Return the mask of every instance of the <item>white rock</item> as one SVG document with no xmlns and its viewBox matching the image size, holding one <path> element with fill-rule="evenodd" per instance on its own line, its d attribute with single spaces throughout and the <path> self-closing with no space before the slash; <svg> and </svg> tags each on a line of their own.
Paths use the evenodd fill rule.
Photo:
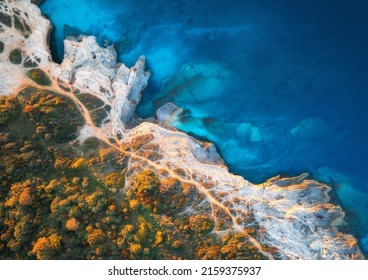
<svg viewBox="0 0 368 280">
<path fill-rule="evenodd" d="M 183 110 L 172 103 L 170 102 L 168 103 L 167 103 L 158 109 L 156 112 L 157 119 L 159 123 L 165 124 L 172 121 L 173 119 L 177 118 L 177 117 Z"/>
</svg>

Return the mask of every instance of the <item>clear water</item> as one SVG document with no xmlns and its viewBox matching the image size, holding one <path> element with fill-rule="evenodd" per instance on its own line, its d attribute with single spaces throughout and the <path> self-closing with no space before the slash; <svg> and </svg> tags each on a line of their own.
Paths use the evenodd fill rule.
<svg viewBox="0 0 368 280">
<path fill-rule="evenodd" d="M 143 117 L 152 116 L 157 108 L 170 101 L 187 110 L 185 114 L 173 125 L 186 132 L 213 141 L 233 172 L 241 175 L 253 182 L 259 182 L 276 175 L 296 175 L 308 171 L 312 177 L 334 186 L 340 202 L 348 213 L 351 228 L 360 239 L 362 247 L 368 252 L 368 53 L 368 2 L 361 0 L 299 0 L 255 0 L 251 1 L 179 0 L 120 0 L 47 0 L 40 6 L 43 13 L 49 16 L 56 27 L 52 39 L 52 50 L 55 61 L 62 59 L 64 36 L 80 32 L 97 36 L 101 44 L 115 43 L 120 59 L 130 66 L 142 54 L 146 55 L 153 76 L 137 112 Z M 65 24 L 75 28 L 64 28 Z"/>
</svg>

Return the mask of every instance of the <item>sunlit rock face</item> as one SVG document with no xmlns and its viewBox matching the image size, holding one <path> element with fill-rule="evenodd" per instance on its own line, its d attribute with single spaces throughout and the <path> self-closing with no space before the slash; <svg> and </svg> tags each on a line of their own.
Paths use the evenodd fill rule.
<svg viewBox="0 0 368 280">
<path fill-rule="evenodd" d="M 329 191 L 330 187 L 312 180 L 308 180 L 306 174 L 293 178 L 285 178 L 275 177 L 260 185 L 252 184 L 241 177 L 231 174 L 212 144 L 197 140 L 184 133 L 164 127 L 154 123 L 142 122 L 134 117 L 135 108 L 139 101 L 150 75 L 145 69 L 145 60 L 142 56 L 135 65 L 130 68 L 116 62 L 116 53 L 112 47 L 103 48 L 97 45 L 95 38 L 85 36 L 71 37 L 65 40 L 65 56 L 61 65 L 51 62 L 47 39 L 50 23 L 41 16 L 38 8 L 29 1 L 0 1 L 1 21 L 0 41 L 4 42 L 4 49 L 0 54 L 1 74 L 0 95 L 10 95 L 25 84 L 34 82 L 26 78 L 27 67 L 40 68 L 49 75 L 52 82 L 47 88 L 60 92 L 71 99 L 77 106 L 85 119 L 86 124 L 80 131 L 80 142 L 89 137 L 96 137 L 112 147 L 124 153 L 128 158 L 125 186 L 119 191 L 123 192 L 130 189 L 135 175 L 144 169 L 151 169 L 160 174 L 160 179 L 173 178 L 194 187 L 201 196 L 197 203 L 202 210 L 189 207 L 184 211 L 191 212 L 206 210 L 215 222 L 215 226 L 212 232 L 220 236 L 230 232 L 243 232 L 256 249 L 268 258 L 293 259 L 359 259 L 363 258 L 354 236 L 338 232 L 337 226 L 343 224 L 344 213 L 340 207 L 330 203 Z M 257 127 L 247 124 L 239 128 L 239 135 L 249 137 L 249 141 L 258 142 L 262 141 L 262 135 Z M 159 122 L 165 122 L 177 108 L 170 105 L 158 112 Z M 220 71 L 219 65 L 208 64 L 217 78 Z M 21 59 L 16 52 L 10 59 L 10 52 L 16 48 L 21 48 Z M 305 123 L 295 131 L 298 136 L 305 127 Z M 198 73 L 203 66 L 193 65 Z M 191 76 L 195 82 L 202 83 L 200 79 Z M 219 79 L 226 79 L 225 71 Z M 28 60 L 35 61 L 35 64 L 27 63 Z M 220 81 L 215 80 L 214 85 L 218 85 Z"/>
<path fill-rule="evenodd" d="M 176 178 L 196 186 L 200 192 L 204 193 L 203 205 L 210 205 L 217 224 L 215 232 L 219 234 L 232 230 L 236 231 L 255 232 L 258 245 L 274 249 L 272 256 L 276 258 L 287 259 L 338 259 L 363 258 L 354 237 L 337 231 L 335 226 L 343 223 L 344 214 L 340 207 L 329 203 L 330 198 L 328 194 L 331 188 L 315 181 L 306 179 L 307 173 L 295 178 L 284 178 L 276 177 L 260 185 L 255 185 L 245 180 L 241 177 L 230 174 L 227 167 L 216 161 L 216 156 L 203 145 L 199 144 L 196 140 L 183 133 L 175 131 L 169 131 L 157 125 L 149 123 L 144 123 L 130 131 L 123 140 L 124 145 L 128 146 L 142 139 L 148 139 L 151 149 L 140 148 L 133 153 L 139 155 L 149 152 L 158 154 L 158 160 L 153 162 L 137 157 L 132 157 L 130 161 L 133 170 L 129 175 L 133 177 L 137 166 L 148 168 L 152 167 L 166 171 L 163 176 Z"/>
</svg>

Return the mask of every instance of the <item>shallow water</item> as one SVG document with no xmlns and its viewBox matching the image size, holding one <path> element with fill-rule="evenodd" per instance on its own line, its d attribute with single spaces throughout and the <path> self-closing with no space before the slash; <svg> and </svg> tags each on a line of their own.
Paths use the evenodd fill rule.
<svg viewBox="0 0 368 280">
<path fill-rule="evenodd" d="M 129 65 L 133 64 L 141 54 L 145 55 L 153 75 L 149 86 L 144 93 L 138 112 L 143 117 L 152 116 L 157 108 L 169 101 L 188 110 L 174 125 L 182 130 L 213 141 L 233 172 L 241 175 L 253 182 L 261 182 L 277 174 L 292 175 L 308 172 L 315 178 L 334 186 L 338 196 L 349 215 L 354 232 L 360 239 L 368 234 L 368 124 L 368 54 L 368 3 L 363 0 L 308 1 L 268 0 L 249 1 L 179 0 L 142 1 L 115 0 L 46 0 L 41 9 L 56 26 L 52 41 L 53 60 L 59 61 L 62 57 L 64 32 L 68 35 L 80 32 L 97 36 L 101 44 L 115 43 L 120 59 Z M 65 23 L 74 28 L 64 28 Z"/>
</svg>

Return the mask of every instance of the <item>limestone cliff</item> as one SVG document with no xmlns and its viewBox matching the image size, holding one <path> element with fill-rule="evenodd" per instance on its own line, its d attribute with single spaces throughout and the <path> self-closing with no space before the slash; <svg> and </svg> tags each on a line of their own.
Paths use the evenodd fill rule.
<svg viewBox="0 0 368 280">
<path fill-rule="evenodd" d="M 82 144 L 88 137 L 96 137 L 110 147 L 124 154 L 128 159 L 124 185 L 120 185 L 120 192 L 127 192 L 132 186 L 137 174 L 143 170 L 152 170 L 158 174 L 160 180 L 173 178 L 195 187 L 196 191 L 201 194 L 200 208 L 208 210 L 202 210 L 189 206 L 182 212 L 176 215 L 205 211 L 213 220 L 215 225 L 211 233 L 221 236 L 231 232 L 243 232 L 247 237 L 249 242 L 268 258 L 295 259 L 362 259 L 362 255 L 353 236 L 339 232 L 336 226 L 343 223 L 344 213 L 339 206 L 331 204 L 329 195 L 330 187 L 312 180 L 308 180 L 306 174 L 293 178 L 272 178 L 263 184 L 255 185 L 238 176 L 231 174 L 216 151 L 214 145 L 202 142 L 172 128 L 153 122 L 144 122 L 135 116 L 135 108 L 148 81 L 150 75 L 145 69 L 145 60 L 142 56 L 132 69 L 117 62 L 116 53 L 112 46 L 103 48 L 98 45 L 95 38 L 84 36 L 67 38 L 64 42 L 65 46 L 65 54 L 63 62 L 59 65 L 52 62 L 48 46 L 48 35 L 50 28 L 50 22 L 41 16 L 39 9 L 28 0 L 13 1 L 5 0 L 0 3 L 0 40 L 4 47 L 0 54 L 0 95 L 7 96 L 12 95 L 25 86 L 30 85 L 59 92 L 74 103 L 84 117 L 85 124 L 79 131 L 78 141 Z M 161 110 L 158 115 L 162 123 L 175 108 L 169 112 Z M 50 79 L 49 83 L 40 78 L 41 72 Z M 43 71 L 34 74 L 31 70 Z"/>
</svg>

